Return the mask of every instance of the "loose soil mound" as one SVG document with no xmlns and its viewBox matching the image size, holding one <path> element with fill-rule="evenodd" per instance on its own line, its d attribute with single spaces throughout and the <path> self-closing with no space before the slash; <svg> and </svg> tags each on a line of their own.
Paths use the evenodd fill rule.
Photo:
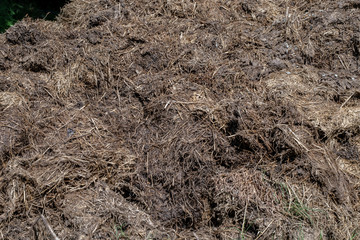
<svg viewBox="0 0 360 240">
<path fill-rule="evenodd" d="M 360 229 L 360 165 L 359 160 L 360 134 L 359 29 L 360 5 L 354 1 L 268 1 L 170 0 L 166 1 L 90 0 L 74 0 L 64 7 L 56 22 L 25 19 L 0 36 L 0 156 L 2 165 L 0 176 L 0 232 L 3 239 L 184 239 L 357 239 Z"/>
</svg>

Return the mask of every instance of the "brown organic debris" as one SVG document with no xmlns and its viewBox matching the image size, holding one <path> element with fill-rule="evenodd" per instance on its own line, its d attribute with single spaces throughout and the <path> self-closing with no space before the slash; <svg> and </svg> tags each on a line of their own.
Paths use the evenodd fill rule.
<svg viewBox="0 0 360 240">
<path fill-rule="evenodd" d="M 0 36 L 0 232 L 3 239 L 290 239 L 354 239 L 359 235 L 360 206 L 359 49 L 359 5 L 353 1 L 221 1 L 215 0 L 185 1 L 73 0 L 65 6 L 55 22 L 25 18 Z"/>
</svg>

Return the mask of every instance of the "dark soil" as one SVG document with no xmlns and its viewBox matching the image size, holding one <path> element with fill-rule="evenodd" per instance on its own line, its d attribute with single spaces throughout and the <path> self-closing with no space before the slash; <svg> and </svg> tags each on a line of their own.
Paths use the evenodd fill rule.
<svg viewBox="0 0 360 240">
<path fill-rule="evenodd" d="M 3 239 L 152 239 L 357 239 L 360 233 L 360 162 L 359 158 L 360 136 L 360 84 L 359 79 L 360 5 L 353 1 L 215 1 L 183 1 L 74 0 L 65 6 L 55 22 L 25 19 L 0 35 L 0 232 Z"/>
</svg>

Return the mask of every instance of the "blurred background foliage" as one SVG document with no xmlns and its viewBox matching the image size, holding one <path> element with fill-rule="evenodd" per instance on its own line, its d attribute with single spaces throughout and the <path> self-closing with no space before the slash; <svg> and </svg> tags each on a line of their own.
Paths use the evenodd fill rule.
<svg viewBox="0 0 360 240">
<path fill-rule="evenodd" d="M 11 26 L 19 20 L 26 16 L 34 18 L 40 18 L 50 20 L 54 20 L 60 11 L 60 8 L 70 1 L 68 0 L 11 0 L 0 0 L 0 33 L 4 32 Z"/>
</svg>

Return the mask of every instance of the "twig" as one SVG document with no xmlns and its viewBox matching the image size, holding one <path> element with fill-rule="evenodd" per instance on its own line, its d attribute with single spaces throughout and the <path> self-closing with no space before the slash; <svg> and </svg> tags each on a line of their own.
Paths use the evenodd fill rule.
<svg viewBox="0 0 360 240">
<path fill-rule="evenodd" d="M 40 216 L 45 226 L 52 236 L 54 240 L 60 240 L 56 235 L 52 228 L 49 224 L 45 217 L 41 214 Z"/>
<path fill-rule="evenodd" d="M 344 69 L 348 69 L 348 68 L 345 64 L 341 57 L 338 55 L 338 58 L 340 62 L 344 68 Z"/>
<path fill-rule="evenodd" d="M 355 91 L 354 93 L 350 95 L 340 107 L 340 109 L 344 107 L 350 99 L 356 95 L 357 94 L 359 94 L 359 92 Z"/>
<path fill-rule="evenodd" d="M 247 198 L 245 209 L 243 220 L 241 232 L 241 238 L 242 240 L 244 235 L 245 223 L 246 218 L 248 203 L 249 199 Z"/>
<path fill-rule="evenodd" d="M 268 229 L 275 220 L 272 220 L 268 226 L 264 229 L 265 230 L 260 233 L 260 235 L 254 240 L 258 240 Z"/>
<path fill-rule="evenodd" d="M 287 24 L 289 20 L 289 7 L 286 8 L 285 19 L 285 23 Z"/>
<path fill-rule="evenodd" d="M 288 128 L 290 132 L 294 137 L 294 140 L 302 147 L 308 152 L 309 152 L 309 149 L 300 141 L 298 137 L 290 128 L 289 126 Z"/>
<path fill-rule="evenodd" d="M 195 236 L 196 240 L 200 240 L 200 239 L 194 231 L 193 234 Z"/>
</svg>

